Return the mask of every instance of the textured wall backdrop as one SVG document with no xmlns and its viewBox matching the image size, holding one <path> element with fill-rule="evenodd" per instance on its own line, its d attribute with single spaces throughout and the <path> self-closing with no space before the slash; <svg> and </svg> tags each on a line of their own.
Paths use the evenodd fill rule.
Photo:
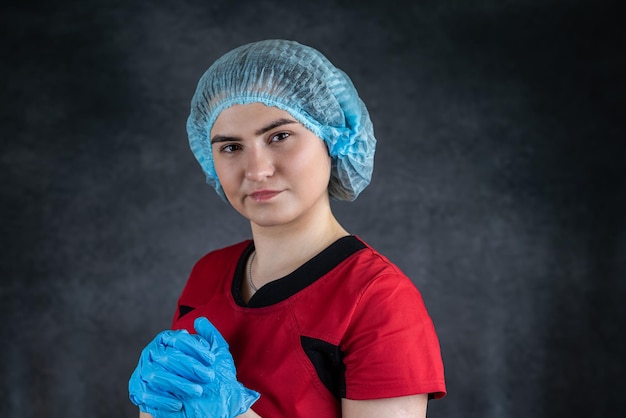
<svg viewBox="0 0 626 418">
<path fill-rule="evenodd" d="M 53 2 L 15 1 L 1 7 L 1 158 L 0 369 L 0 417 L 137 417 L 127 397 L 127 382 L 143 346 L 170 322 L 176 299 L 194 262 L 205 252 L 249 236 L 248 226 L 205 185 L 203 176 L 187 145 L 184 127 L 190 99 L 199 76 L 217 56 L 240 44 L 264 38 L 291 38 L 318 48 L 350 75 L 370 110 L 379 142 L 373 183 L 354 204 L 338 204 L 335 211 L 347 227 L 394 260 L 420 287 L 440 335 L 449 391 L 447 398 L 429 404 L 429 417 L 616 417 L 625 411 L 626 399 L 616 386 L 625 376 L 626 207 L 624 101 L 624 28 L 612 2 L 571 0 L 395 1 L 144 1 L 64 0 Z"/>
</svg>

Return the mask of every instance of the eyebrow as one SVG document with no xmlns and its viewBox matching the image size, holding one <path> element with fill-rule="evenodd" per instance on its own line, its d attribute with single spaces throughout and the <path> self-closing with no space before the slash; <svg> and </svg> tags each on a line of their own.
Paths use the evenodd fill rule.
<svg viewBox="0 0 626 418">
<path fill-rule="evenodd" d="M 271 130 L 284 125 L 298 123 L 297 121 L 290 119 L 285 118 L 281 118 L 276 120 L 261 128 L 255 131 L 255 135 L 259 136 Z M 235 141 L 241 141 L 241 139 L 237 137 L 233 137 L 218 135 L 214 135 L 211 140 L 211 144 L 222 142 Z"/>
</svg>

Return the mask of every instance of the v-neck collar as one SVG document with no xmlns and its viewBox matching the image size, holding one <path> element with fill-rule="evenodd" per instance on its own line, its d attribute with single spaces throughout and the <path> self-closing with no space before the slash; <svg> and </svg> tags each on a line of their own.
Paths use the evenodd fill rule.
<svg viewBox="0 0 626 418">
<path fill-rule="evenodd" d="M 323 250 L 318 254 L 288 275 L 268 283 L 259 289 L 246 304 L 241 293 L 241 288 L 246 272 L 246 261 L 255 248 L 252 240 L 245 248 L 240 257 L 233 277 L 231 290 L 234 300 L 239 306 L 251 308 L 267 307 L 285 300 L 309 286 L 324 276 L 350 256 L 367 246 L 355 236 L 351 235 L 339 239 Z"/>
</svg>

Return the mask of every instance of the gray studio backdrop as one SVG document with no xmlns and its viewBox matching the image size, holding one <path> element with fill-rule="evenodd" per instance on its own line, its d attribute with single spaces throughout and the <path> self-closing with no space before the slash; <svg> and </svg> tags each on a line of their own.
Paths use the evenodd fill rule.
<svg viewBox="0 0 626 418">
<path fill-rule="evenodd" d="M 264 38 L 291 38 L 318 48 L 350 75 L 371 112 L 379 142 L 373 181 L 356 203 L 334 206 L 343 224 L 396 262 L 419 286 L 440 335 L 449 395 L 429 405 L 429 417 L 615 417 L 626 405 L 617 384 L 624 376 L 625 217 L 624 118 L 618 107 L 623 97 L 623 26 L 611 3 L 586 1 L 317 1 L 295 3 L 275 1 L 90 1 L 22 2 L 2 6 L 2 105 L 1 120 L 2 246 L 0 298 L 0 417 L 136 417 L 137 411 L 127 398 L 127 382 L 142 348 L 157 332 L 169 326 L 176 300 L 194 262 L 206 252 L 249 236 L 248 227 L 207 185 L 188 147 L 184 126 L 196 80 L 214 59 L 234 46 Z"/>
</svg>

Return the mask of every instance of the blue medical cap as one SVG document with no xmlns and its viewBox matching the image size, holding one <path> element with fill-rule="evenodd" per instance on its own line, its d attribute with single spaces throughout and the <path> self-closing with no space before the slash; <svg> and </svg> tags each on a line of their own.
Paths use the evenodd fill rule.
<svg viewBox="0 0 626 418">
<path fill-rule="evenodd" d="M 280 40 L 265 40 L 244 45 L 228 52 L 213 63 L 200 79 L 191 103 L 191 110 L 187 123 L 187 130 L 191 149 L 206 175 L 207 182 L 213 186 L 221 197 L 226 198 L 214 168 L 210 135 L 214 122 L 222 111 L 233 105 L 258 102 L 285 110 L 326 143 L 332 160 L 331 179 L 329 185 L 329 194 L 333 199 L 353 201 L 369 183 L 371 179 L 376 141 L 368 112 L 349 77 L 335 66 L 317 50 L 294 41 Z"/>
</svg>

